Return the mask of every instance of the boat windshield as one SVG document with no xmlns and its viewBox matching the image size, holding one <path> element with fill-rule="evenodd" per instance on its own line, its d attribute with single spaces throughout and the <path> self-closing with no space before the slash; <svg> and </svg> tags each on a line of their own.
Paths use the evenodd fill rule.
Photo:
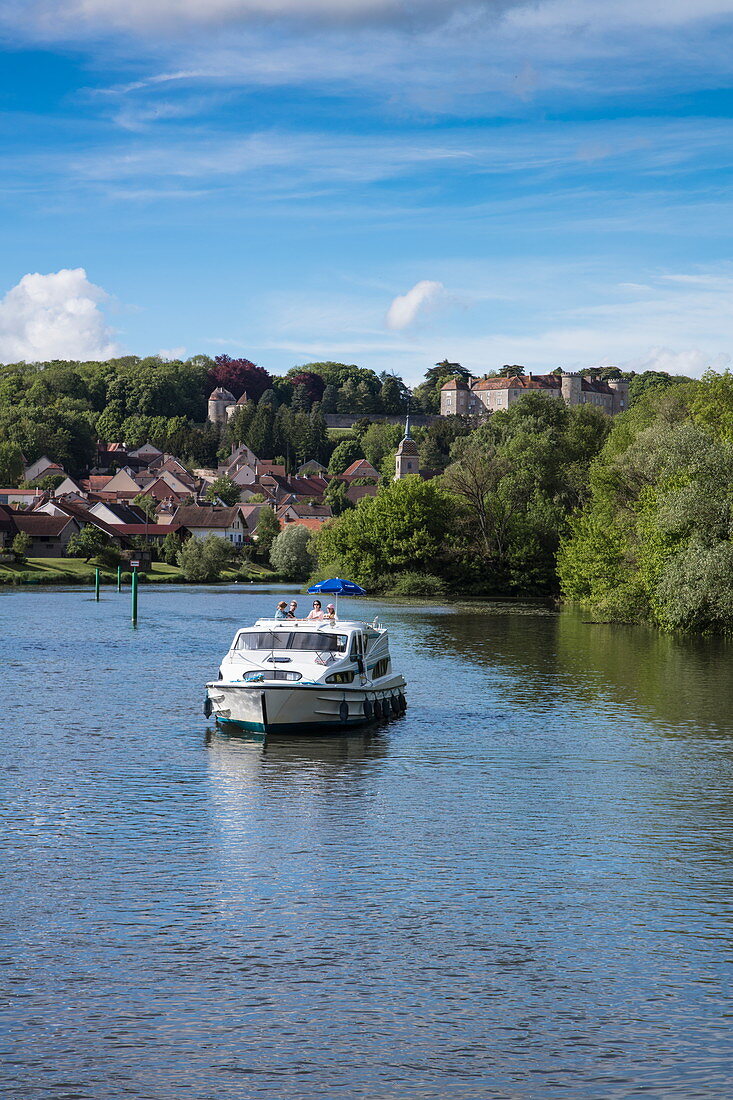
<svg viewBox="0 0 733 1100">
<path fill-rule="evenodd" d="M 241 634 L 237 640 L 236 650 L 293 650 L 321 652 L 347 652 L 348 635 L 309 632 L 262 631 Z"/>
</svg>

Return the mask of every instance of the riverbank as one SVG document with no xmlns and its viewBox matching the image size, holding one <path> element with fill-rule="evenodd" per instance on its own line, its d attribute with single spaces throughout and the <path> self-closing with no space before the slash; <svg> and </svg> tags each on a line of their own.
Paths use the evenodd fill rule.
<svg viewBox="0 0 733 1100">
<path fill-rule="evenodd" d="M 89 562 L 72 558 L 29 558 L 23 563 L 0 563 L 0 585 L 94 585 L 96 566 L 93 560 Z M 178 567 L 156 561 L 149 570 L 140 572 L 139 578 L 142 583 L 190 584 Z M 246 581 L 278 581 L 278 575 L 263 567 L 249 563 L 236 569 L 224 570 L 219 579 L 221 583 L 230 583 L 237 580 Z M 117 582 L 117 571 L 99 565 L 102 584 L 111 584 Z M 122 574 L 124 583 L 130 583 L 131 574 L 127 571 Z"/>
</svg>

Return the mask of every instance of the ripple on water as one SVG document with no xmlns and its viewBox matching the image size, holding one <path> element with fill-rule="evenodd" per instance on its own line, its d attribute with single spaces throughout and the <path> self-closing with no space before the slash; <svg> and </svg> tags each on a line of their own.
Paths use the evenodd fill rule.
<svg viewBox="0 0 733 1100">
<path fill-rule="evenodd" d="M 169 1100 L 257 1097 L 535 1098 L 726 1097 L 732 1050 L 729 1006 L 732 752 L 729 647 L 716 641 L 688 643 L 596 624 L 534 604 L 362 605 L 369 620 L 378 609 L 391 632 L 396 663 L 409 679 L 407 715 L 369 734 L 261 741 L 208 732 L 201 716 L 202 689 L 239 623 L 270 610 L 274 594 L 250 586 L 238 589 L 142 590 L 140 629 L 129 628 L 127 595 L 107 592 L 98 606 L 78 592 L 15 592 L 3 599 L 2 659 L 6 673 L 2 815 L 3 1096 L 13 1097 Z"/>
</svg>

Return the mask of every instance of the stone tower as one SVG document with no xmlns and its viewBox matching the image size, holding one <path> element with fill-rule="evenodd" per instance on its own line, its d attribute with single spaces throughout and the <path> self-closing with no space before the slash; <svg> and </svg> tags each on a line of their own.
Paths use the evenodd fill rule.
<svg viewBox="0 0 733 1100">
<path fill-rule="evenodd" d="M 407 415 L 405 429 L 405 434 L 398 447 L 396 458 L 396 469 L 394 481 L 413 474 L 418 474 L 420 465 L 418 448 L 410 433 L 409 414 Z"/>
<path fill-rule="evenodd" d="M 608 386 L 613 392 L 613 407 L 612 411 L 614 414 L 625 411 L 629 405 L 629 385 L 628 381 L 621 379 L 608 379 Z"/>
<path fill-rule="evenodd" d="M 561 388 L 562 396 L 566 404 L 570 406 L 576 406 L 581 403 L 582 381 L 580 374 L 563 371 L 561 375 Z"/>
<path fill-rule="evenodd" d="M 231 392 L 218 386 L 211 394 L 208 400 L 208 418 L 211 423 L 222 424 L 226 422 L 227 418 L 227 409 L 231 406 L 235 405 L 236 400 Z"/>
</svg>

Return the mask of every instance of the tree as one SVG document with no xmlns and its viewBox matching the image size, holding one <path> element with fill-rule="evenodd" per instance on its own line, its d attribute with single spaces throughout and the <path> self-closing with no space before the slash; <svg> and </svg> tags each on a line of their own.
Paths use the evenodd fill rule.
<svg viewBox="0 0 733 1100">
<path fill-rule="evenodd" d="M 332 511 L 335 516 L 341 515 L 347 509 L 353 506 L 347 495 L 348 489 L 348 484 L 339 478 L 334 477 L 329 483 L 324 493 L 324 502 L 331 506 Z"/>
<path fill-rule="evenodd" d="M 223 354 L 215 357 L 215 366 L 209 371 L 208 380 L 212 389 L 218 386 L 227 389 L 238 399 L 245 391 L 249 398 L 256 402 L 265 391 L 272 388 L 272 379 L 269 373 L 263 368 L 246 359 L 232 359 L 227 355 Z"/>
<path fill-rule="evenodd" d="M 357 441 L 353 439 L 346 439 L 337 445 L 333 452 L 329 463 L 328 472 L 333 475 L 340 475 L 354 462 L 364 457 L 363 449 Z"/>
<path fill-rule="evenodd" d="M 0 444 L 0 485 L 7 487 L 16 487 L 24 477 L 24 468 L 22 452 L 17 443 L 3 440 Z"/>
<path fill-rule="evenodd" d="M 405 411 L 407 399 L 407 390 L 400 378 L 393 375 L 385 375 L 380 392 L 380 402 L 383 412 L 388 415 L 399 415 Z"/>
<path fill-rule="evenodd" d="M 379 470 L 384 459 L 388 455 L 393 457 L 404 431 L 403 425 L 375 422 L 370 425 L 361 436 L 361 445 L 364 455 L 374 468 Z"/>
<path fill-rule="evenodd" d="M 110 537 L 98 527 L 88 524 L 82 527 L 80 531 L 73 534 L 69 540 L 66 552 L 67 556 L 83 558 L 87 562 L 102 551 L 110 544 Z"/>
<path fill-rule="evenodd" d="M 261 559 L 268 561 L 273 542 L 281 530 L 280 522 L 272 508 L 264 506 L 260 511 L 254 534 L 257 546 L 257 552 Z"/>
<path fill-rule="evenodd" d="M 294 368 L 288 372 L 287 378 L 293 386 L 293 396 L 300 386 L 307 399 L 307 405 L 306 412 L 313 404 L 322 400 L 325 388 L 325 383 L 321 375 L 313 371 L 300 368 Z"/>
<path fill-rule="evenodd" d="M 32 539 L 28 533 L 21 531 L 16 534 L 12 543 L 12 551 L 15 556 L 17 562 L 24 562 L 32 544 Z"/>
<path fill-rule="evenodd" d="M 202 539 L 192 536 L 183 545 L 177 554 L 177 562 L 186 579 L 192 582 L 203 583 L 218 580 L 223 570 L 232 563 L 236 553 L 235 549 L 227 539 L 211 534 Z"/>
<path fill-rule="evenodd" d="M 156 501 L 150 494 L 140 493 L 133 498 L 132 503 L 142 511 L 151 522 L 155 522 L 157 515 L 157 505 Z"/>
<path fill-rule="evenodd" d="M 277 572 L 289 580 L 303 580 L 311 573 L 314 563 L 314 559 L 308 550 L 312 536 L 306 527 L 296 524 L 287 525 L 274 539 L 270 552 L 270 563 Z"/>
<path fill-rule="evenodd" d="M 508 470 L 506 462 L 498 456 L 494 447 L 482 446 L 480 442 L 470 439 L 463 441 L 464 445 L 454 451 L 457 460 L 446 471 L 443 482 L 446 488 L 465 500 L 477 525 L 480 536 L 479 549 L 484 559 L 488 562 L 493 560 L 496 565 L 503 565 L 508 545 L 508 540 L 513 511 L 513 502 L 509 496 L 498 491 Z"/>
<path fill-rule="evenodd" d="M 525 375 L 525 369 L 522 365 L 514 364 L 510 365 L 506 364 L 497 372 L 499 377 L 513 378 L 514 377 L 521 377 Z"/>
<path fill-rule="evenodd" d="M 312 404 L 312 399 L 305 385 L 301 384 L 295 384 L 293 388 L 293 393 L 291 407 L 294 412 L 309 412 Z"/>
<path fill-rule="evenodd" d="M 324 414 L 333 414 L 337 412 L 338 395 L 339 393 L 338 388 L 332 384 L 327 384 L 324 390 L 321 406 Z"/>
<path fill-rule="evenodd" d="M 451 538 L 455 517 L 455 505 L 450 495 L 433 481 L 425 481 L 414 475 L 383 486 L 375 497 L 364 497 L 357 506 L 322 527 L 314 537 L 315 549 L 320 568 L 337 568 L 342 576 L 348 576 L 368 585 L 383 587 L 395 574 L 407 571 L 438 575 L 443 571 L 447 571 L 451 555 Z"/>
<path fill-rule="evenodd" d="M 228 475 L 224 474 L 213 481 L 206 491 L 205 496 L 206 500 L 212 502 L 220 499 L 224 505 L 231 506 L 238 504 L 240 499 L 241 489 Z"/>
<path fill-rule="evenodd" d="M 181 538 L 172 532 L 168 532 L 160 548 L 160 558 L 167 564 L 171 566 L 177 564 L 178 554 L 182 547 L 182 542 Z"/>
</svg>

